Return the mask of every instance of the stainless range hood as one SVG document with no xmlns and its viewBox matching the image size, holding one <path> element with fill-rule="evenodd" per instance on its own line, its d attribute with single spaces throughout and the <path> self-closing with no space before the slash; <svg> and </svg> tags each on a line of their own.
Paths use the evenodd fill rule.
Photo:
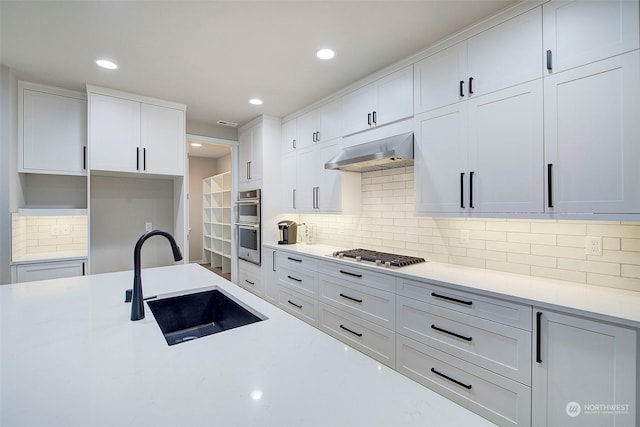
<svg viewBox="0 0 640 427">
<path fill-rule="evenodd" d="M 337 169 L 345 171 L 361 172 L 407 166 L 413 165 L 413 132 L 406 133 L 369 142 L 345 148 L 335 156 L 325 163 L 325 169 Z"/>
</svg>

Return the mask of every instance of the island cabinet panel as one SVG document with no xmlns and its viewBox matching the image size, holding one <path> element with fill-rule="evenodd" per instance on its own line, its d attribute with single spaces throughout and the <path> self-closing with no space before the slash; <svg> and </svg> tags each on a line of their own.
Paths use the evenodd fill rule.
<svg viewBox="0 0 640 427">
<path fill-rule="evenodd" d="M 397 334 L 397 356 L 396 369 L 401 373 L 467 408 L 500 426 L 530 426 L 531 414 L 531 388 L 503 376 L 494 373 L 402 335 Z"/>
<path fill-rule="evenodd" d="M 548 310 L 534 308 L 535 330 L 535 358 L 532 371 L 533 379 L 533 425 L 537 427 L 596 427 L 605 426 L 630 427 L 638 425 L 637 392 L 638 385 L 637 370 L 637 330 Z"/>
</svg>

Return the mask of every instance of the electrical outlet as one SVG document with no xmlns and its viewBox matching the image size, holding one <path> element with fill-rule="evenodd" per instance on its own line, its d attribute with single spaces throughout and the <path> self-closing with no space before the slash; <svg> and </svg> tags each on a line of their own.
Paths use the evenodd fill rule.
<svg viewBox="0 0 640 427">
<path fill-rule="evenodd" d="M 470 242 L 470 235 L 469 230 L 465 230 L 463 228 L 460 232 L 459 240 L 460 244 L 469 244 Z"/>
<path fill-rule="evenodd" d="M 152 231 L 153 227 L 152 229 L 152 223 L 150 222 L 146 222 L 145 225 L 145 231 L 147 232 Z"/>
<path fill-rule="evenodd" d="M 587 255 L 591 255 L 602 256 L 602 237 L 587 236 L 585 240 L 585 252 Z"/>
</svg>

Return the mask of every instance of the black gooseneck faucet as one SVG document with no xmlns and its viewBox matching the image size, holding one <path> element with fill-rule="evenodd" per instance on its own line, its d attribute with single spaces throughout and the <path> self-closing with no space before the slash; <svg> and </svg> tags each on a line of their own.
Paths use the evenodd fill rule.
<svg viewBox="0 0 640 427">
<path fill-rule="evenodd" d="M 182 260 L 183 258 L 181 251 L 172 235 L 162 230 L 152 230 L 142 235 L 138 240 L 134 249 L 134 276 L 131 312 L 131 321 L 142 320 L 145 316 L 141 277 L 141 251 L 143 243 L 149 238 L 156 235 L 164 236 L 170 243 L 175 262 Z"/>
</svg>

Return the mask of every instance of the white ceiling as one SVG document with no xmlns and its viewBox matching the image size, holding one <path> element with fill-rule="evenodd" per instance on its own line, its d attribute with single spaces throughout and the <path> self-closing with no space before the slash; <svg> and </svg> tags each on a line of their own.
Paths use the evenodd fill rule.
<svg viewBox="0 0 640 427">
<path fill-rule="evenodd" d="M 84 84 L 88 83 L 187 104 L 187 123 L 213 124 L 220 119 L 242 124 L 261 114 L 283 117 L 332 93 L 376 71 L 413 54 L 480 19 L 514 3 L 516 0 L 313 1 L 309 0 L 279 1 L 56 1 L 0 0 L 0 57 L 2 64 L 11 67 L 19 79 L 84 91 Z M 109 71 L 98 68 L 93 61 L 101 56 L 111 58 L 121 66 L 119 70 Z M 337 53 L 333 61 L 321 62 L 313 54 L 320 47 L 332 47 Z M 247 102 L 250 97 L 261 97 L 264 101 L 263 106 L 252 106 Z"/>
</svg>

